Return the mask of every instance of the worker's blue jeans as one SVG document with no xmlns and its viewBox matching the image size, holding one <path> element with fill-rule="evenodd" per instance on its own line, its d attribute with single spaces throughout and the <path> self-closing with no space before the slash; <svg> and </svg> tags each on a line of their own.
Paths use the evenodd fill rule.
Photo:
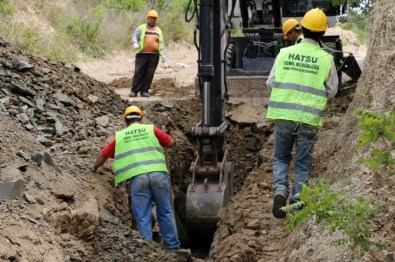
<svg viewBox="0 0 395 262">
<path fill-rule="evenodd" d="M 175 221 L 170 200 L 170 192 L 168 178 L 166 172 L 150 172 L 152 173 L 141 174 L 131 179 L 131 199 L 133 214 L 136 220 L 137 228 L 140 235 L 147 240 L 153 240 L 152 231 L 151 211 L 153 202 L 156 204 L 157 218 L 159 224 L 160 232 L 164 241 L 166 248 L 170 250 L 180 248 L 180 243 L 178 239 Z"/>
<path fill-rule="evenodd" d="M 302 184 L 300 183 L 308 185 L 313 159 L 312 155 L 314 146 L 317 139 L 317 127 L 298 122 L 286 120 L 276 120 L 275 125 L 275 145 L 273 163 L 274 182 L 273 189 L 274 194 L 280 194 L 287 198 L 290 192 L 288 179 L 290 163 L 292 156 L 291 152 L 295 144 L 295 173 L 290 202 L 290 205 L 300 200 L 295 196 L 302 191 Z"/>
</svg>

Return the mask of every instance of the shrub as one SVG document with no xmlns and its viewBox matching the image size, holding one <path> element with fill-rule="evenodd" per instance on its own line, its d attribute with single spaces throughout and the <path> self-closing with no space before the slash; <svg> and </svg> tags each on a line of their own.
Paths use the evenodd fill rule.
<svg viewBox="0 0 395 262">
<path fill-rule="evenodd" d="M 8 15 L 12 14 L 15 10 L 15 6 L 9 1 L 11 0 L 0 0 L 0 14 L 3 15 Z"/>
<path fill-rule="evenodd" d="M 368 199 L 364 197 L 356 197 L 346 196 L 340 191 L 333 190 L 321 180 L 316 185 L 311 187 L 304 185 L 301 193 L 299 194 L 300 202 L 284 207 L 283 210 L 287 212 L 292 212 L 292 210 L 297 209 L 303 206 L 303 209 L 293 215 L 288 216 L 286 223 L 286 231 L 290 232 L 300 225 L 307 222 L 314 217 L 318 225 L 328 229 L 331 234 L 339 230 L 343 232 L 346 237 L 332 242 L 333 246 L 348 244 L 355 254 L 362 255 L 373 246 L 383 248 L 382 244 L 375 242 L 371 240 L 371 233 L 369 226 L 378 211 L 378 209 L 372 207 Z"/>
<path fill-rule="evenodd" d="M 362 133 L 359 138 L 358 147 L 360 149 L 379 140 L 384 144 L 384 149 L 374 148 L 373 149 L 369 157 L 362 157 L 358 160 L 360 163 L 367 164 L 370 169 L 377 170 L 381 169 L 389 176 L 395 175 L 395 162 L 392 156 L 392 152 L 395 148 L 395 111 L 393 111 L 381 114 L 367 109 L 357 112 L 357 116 L 359 121 L 358 128 Z"/>
<path fill-rule="evenodd" d="M 144 10 L 145 6 L 145 1 L 141 0 L 102 0 L 103 3 L 109 8 L 113 9 L 131 11 L 135 12 L 139 11 Z"/>
<path fill-rule="evenodd" d="M 66 31 L 73 39 L 76 44 L 80 47 L 83 52 L 89 56 L 96 57 L 102 56 L 104 52 L 102 48 L 98 45 L 98 41 L 100 34 L 100 27 L 104 17 L 104 13 L 99 9 L 95 8 L 88 18 L 85 18 L 81 16 L 72 17 L 68 22 L 66 27 Z"/>
</svg>

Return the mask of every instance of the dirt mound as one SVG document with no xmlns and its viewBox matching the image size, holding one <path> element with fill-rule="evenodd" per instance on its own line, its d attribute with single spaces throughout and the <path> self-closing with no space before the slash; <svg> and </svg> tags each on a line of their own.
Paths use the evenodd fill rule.
<svg viewBox="0 0 395 262">
<path fill-rule="evenodd" d="M 186 188 L 191 181 L 190 164 L 195 160 L 196 146 L 190 131 L 201 119 L 201 105 L 199 99 L 195 99 L 193 85 L 196 72 L 195 51 L 184 52 L 178 44 L 168 47 L 168 62 L 159 65 L 152 89 L 155 100 L 144 99 L 124 100 L 113 90 L 130 89 L 133 66 L 133 56 L 131 50 L 110 55 L 102 60 L 79 64 L 82 73 L 75 66 L 49 62 L 2 45 L 0 49 L 0 183 L 10 183 L 15 191 L 7 200 L 0 200 L 0 260 L 9 261 L 176 261 L 175 257 L 162 248 L 160 244 L 143 241 L 134 229 L 124 188 L 113 188 L 112 166 L 110 161 L 96 174 L 92 174 L 90 167 L 100 149 L 124 124 L 121 117 L 123 110 L 128 103 L 134 103 L 143 109 L 147 117 L 146 121 L 168 129 L 178 144 L 168 151 L 173 189 L 176 195 L 175 204 L 182 242 L 189 243 L 188 234 L 183 229 Z M 273 135 L 272 124 L 264 121 L 257 123 L 239 122 L 231 118 L 241 109 L 241 104 L 226 104 L 231 126 L 225 137 L 231 160 L 235 165 L 235 194 L 230 204 L 219 212 L 221 219 L 207 261 L 393 261 L 395 252 L 394 221 L 393 179 L 374 173 L 357 163 L 354 149 L 358 135 L 354 111 L 362 107 L 369 107 L 380 110 L 393 110 L 395 104 L 393 88 L 394 78 L 392 72 L 394 52 L 389 46 L 394 46 L 390 31 L 395 27 L 393 9 L 374 12 L 370 55 L 365 64 L 369 65 L 358 86 L 347 89 L 329 104 L 324 128 L 315 152 L 314 176 L 328 170 L 340 175 L 334 187 L 343 188 L 346 195 L 368 195 L 375 206 L 384 205 L 387 209 L 372 221 L 373 239 L 388 244 L 383 251 L 372 250 L 362 258 L 355 258 L 346 247 L 338 248 L 329 245 L 333 238 L 319 230 L 313 221 L 288 235 L 283 233 L 284 223 L 271 216 L 272 188 L 272 159 Z M 391 0 L 384 0 L 384 6 L 391 6 Z M 248 109 L 255 114 L 256 109 Z"/>
<path fill-rule="evenodd" d="M 44 261 L 84 261 L 155 261 L 172 261 L 176 257 L 157 245 L 143 241 L 130 227 L 131 221 L 124 191 L 113 189 L 109 163 L 105 169 L 108 173 L 102 176 L 93 174 L 90 167 L 101 146 L 123 125 L 120 116 L 127 103 L 116 94 L 112 88 L 81 73 L 74 66 L 54 63 L 26 54 L 3 45 L 0 49 L 0 77 L 1 81 L 0 98 L 1 103 L 0 134 L 1 183 L 14 193 L 2 195 L 1 206 L 0 232 L 3 239 L 0 245 L 0 258 L 4 261 Z"/>
<path fill-rule="evenodd" d="M 160 97 L 163 99 L 176 98 L 181 99 L 184 97 L 189 99 L 193 98 L 195 92 L 194 85 L 182 86 L 178 86 L 176 78 L 161 78 L 154 81 L 149 91 L 150 94 L 156 96 Z M 118 90 L 122 89 L 130 91 L 132 83 L 132 79 L 125 77 L 115 79 L 108 84 L 114 87 L 118 93 L 123 92 Z"/>
</svg>

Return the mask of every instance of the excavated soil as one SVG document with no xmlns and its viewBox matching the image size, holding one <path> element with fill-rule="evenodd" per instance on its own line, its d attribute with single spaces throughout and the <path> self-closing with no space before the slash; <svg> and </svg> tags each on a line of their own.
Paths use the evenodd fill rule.
<svg viewBox="0 0 395 262">
<path fill-rule="evenodd" d="M 123 128 L 122 112 L 127 105 L 134 104 L 142 108 L 146 116 L 145 121 L 166 129 L 176 140 L 176 146 L 167 151 L 180 236 L 185 246 L 190 239 L 183 226 L 183 212 L 186 189 L 191 179 L 189 168 L 196 155 L 196 144 L 191 135 L 191 130 L 201 119 L 201 101 L 195 94 L 196 59 L 191 48 L 178 45 L 168 47 L 168 60 L 158 68 L 149 98 L 128 98 L 133 70 L 133 54 L 127 52 L 95 62 L 76 62 L 77 66 L 51 62 L 19 51 L 1 42 L 0 51 L 0 181 L 14 183 L 14 193 L 0 202 L 0 261 L 178 261 L 174 254 L 169 253 L 157 242 L 143 241 L 135 230 L 124 188 L 113 188 L 112 161 L 107 162 L 95 175 L 90 168 L 100 150 L 113 136 L 116 130 Z M 389 57 L 393 57 L 394 50 L 387 51 L 385 55 L 377 49 L 368 59 L 376 67 L 370 67 L 363 77 L 359 94 L 356 85 L 347 85 L 329 105 L 323 130 L 316 148 L 313 177 L 328 170 L 339 170 L 350 176 L 351 183 L 346 186 L 347 194 L 362 193 L 371 197 L 373 203 L 389 205 L 387 213 L 381 213 L 374 221 L 374 238 L 389 243 L 384 251 L 373 250 L 362 258 L 355 258 L 345 247 L 337 248 L 330 246 L 331 237 L 319 230 L 313 221 L 288 235 L 284 233 L 284 222 L 271 216 L 272 196 L 272 176 L 271 157 L 273 149 L 273 124 L 263 119 L 249 122 L 237 120 L 234 116 L 240 113 L 243 103 L 231 101 L 225 105 L 231 125 L 224 138 L 232 161 L 235 165 L 235 194 L 230 203 L 218 213 L 221 219 L 208 256 L 193 249 L 193 261 L 357 261 L 394 261 L 394 220 L 393 179 L 371 174 L 351 158 L 356 139 L 355 120 L 351 112 L 362 106 L 370 107 L 374 100 L 377 108 L 394 108 L 393 77 L 372 78 L 381 70 L 379 63 L 373 63 L 377 56 L 385 62 L 385 69 L 391 68 Z M 393 28 L 394 14 L 390 9 L 385 15 L 388 26 L 381 26 L 378 14 L 372 21 L 377 23 L 377 34 L 386 36 L 384 28 Z M 392 43 L 394 39 L 373 37 L 373 43 L 384 49 L 385 43 Z M 383 86 L 389 87 L 390 95 L 379 95 Z M 369 99 L 363 98 L 365 93 L 369 95 Z"/>
</svg>

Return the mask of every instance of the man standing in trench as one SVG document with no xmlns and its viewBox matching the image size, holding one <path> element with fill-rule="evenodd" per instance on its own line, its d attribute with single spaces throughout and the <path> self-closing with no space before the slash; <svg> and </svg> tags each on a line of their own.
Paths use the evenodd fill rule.
<svg viewBox="0 0 395 262">
<path fill-rule="evenodd" d="M 153 202 L 155 202 L 157 211 L 157 217 L 161 234 L 166 248 L 172 252 L 184 257 L 190 257 L 188 250 L 180 249 L 180 242 L 177 237 L 177 233 L 175 220 L 170 200 L 170 191 L 166 161 L 162 147 L 172 147 L 175 143 L 172 137 L 155 126 L 151 124 L 143 124 L 143 112 L 136 106 L 130 106 L 125 109 L 124 116 L 125 122 L 127 127 L 120 131 L 116 132 L 116 136 L 104 147 L 93 165 L 95 171 L 106 162 L 107 158 L 114 158 L 115 187 L 122 183 L 130 184 L 127 188 L 131 190 L 128 193 L 131 199 L 133 215 L 136 220 L 138 231 L 143 238 L 147 240 L 153 240 L 152 230 L 151 211 Z"/>
<path fill-rule="evenodd" d="M 275 143 L 273 163 L 274 182 L 273 186 L 274 198 L 272 214 L 279 219 L 285 218 L 286 213 L 280 209 L 285 206 L 290 192 L 288 179 L 290 162 L 292 158 L 291 151 L 295 144 L 295 174 L 290 201 L 290 205 L 299 202 L 298 194 L 302 191 L 302 184 L 308 184 L 313 161 L 312 152 L 317 139 L 317 131 L 323 124 L 322 118 L 328 99 L 333 97 L 337 94 L 338 78 L 335 65 L 332 56 L 320 48 L 318 42 L 327 29 L 327 17 L 323 11 L 317 8 L 307 12 L 301 22 L 304 39 L 300 44 L 281 49 L 266 83 L 271 92 L 267 113 L 267 118 L 275 120 Z"/>
<path fill-rule="evenodd" d="M 135 70 L 133 78 L 131 91 L 128 97 L 136 97 L 140 91 L 142 97 L 149 97 L 148 91 L 152 83 L 159 60 L 160 56 L 163 64 L 165 61 L 165 47 L 163 34 L 161 29 L 156 24 L 158 13 L 154 10 L 150 10 L 147 14 L 147 23 L 141 24 L 135 31 L 132 38 L 132 42 L 133 48 L 136 52 L 135 66 Z"/>
</svg>

